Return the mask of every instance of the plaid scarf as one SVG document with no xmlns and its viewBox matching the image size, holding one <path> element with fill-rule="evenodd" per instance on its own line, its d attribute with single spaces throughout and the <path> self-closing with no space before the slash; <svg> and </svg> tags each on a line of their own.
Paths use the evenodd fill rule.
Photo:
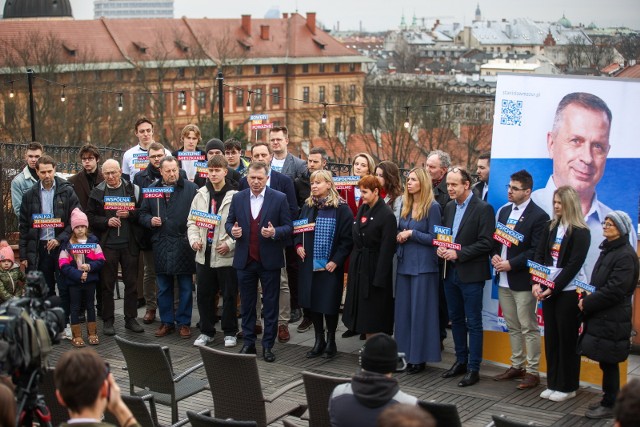
<svg viewBox="0 0 640 427">
<path fill-rule="evenodd" d="M 325 269 L 330 257 L 332 249 L 335 233 L 337 208 L 325 206 L 326 199 L 318 199 L 314 198 L 314 203 L 318 211 L 315 222 L 313 254 L 313 271 L 321 271 Z"/>
</svg>

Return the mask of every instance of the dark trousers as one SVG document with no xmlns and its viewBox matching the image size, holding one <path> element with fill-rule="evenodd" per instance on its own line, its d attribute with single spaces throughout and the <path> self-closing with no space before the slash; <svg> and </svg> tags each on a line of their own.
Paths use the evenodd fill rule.
<svg viewBox="0 0 640 427">
<path fill-rule="evenodd" d="M 579 388 L 580 358 L 576 351 L 579 325 L 578 316 L 579 311 L 578 304 L 578 294 L 574 291 L 565 291 L 553 296 L 543 301 L 544 331 L 545 352 L 547 363 L 547 381 L 549 389 L 566 393 L 575 391 Z"/>
<path fill-rule="evenodd" d="M 101 273 L 102 299 L 102 317 L 104 321 L 112 321 L 114 317 L 114 298 L 113 300 L 114 289 L 118 276 L 118 266 L 120 266 L 122 273 L 122 279 L 125 287 L 124 292 L 124 301 L 123 310 L 126 318 L 137 318 L 137 293 L 138 255 L 132 255 L 128 249 L 115 249 L 104 247 L 103 252 L 105 259 L 105 263 Z"/>
<path fill-rule="evenodd" d="M 225 336 L 234 336 L 238 331 L 238 325 L 236 313 L 236 303 L 238 291 L 237 275 L 233 267 L 226 267 L 210 268 L 210 251 L 208 248 L 205 257 L 205 264 L 196 264 L 197 284 L 197 304 L 200 315 L 200 320 L 199 325 L 201 333 L 213 337 L 216 331 L 215 326 L 217 319 L 215 301 L 216 294 L 220 291 L 223 301 L 223 305 L 221 323 L 221 327 Z"/>
<path fill-rule="evenodd" d="M 65 324 L 69 323 L 70 307 L 69 293 L 66 285 L 60 281 L 56 280 L 56 277 L 59 272 L 57 268 L 59 249 L 57 248 L 49 252 L 46 248 L 47 244 L 47 240 L 40 240 L 38 244 L 38 266 L 30 266 L 29 271 L 38 271 L 42 272 L 48 287 L 48 297 L 56 295 L 56 283 L 57 281 L 58 293 L 61 300 L 63 309 L 65 313 Z"/>
<path fill-rule="evenodd" d="M 457 363 L 468 363 L 468 370 L 473 371 L 479 371 L 482 359 L 483 343 L 482 312 L 482 304 L 484 281 L 462 283 L 455 268 L 448 268 L 446 277 L 444 281 L 444 285 L 449 314 L 452 324 L 452 332 Z"/>
<path fill-rule="evenodd" d="M 262 287 L 263 310 L 264 320 L 264 330 L 262 344 L 264 348 L 272 348 L 277 334 L 279 305 L 280 281 L 280 269 L 274 270 L 268 270 L 263 267 L 261 263 L 252 261 L 243 269 L 237 270 L 238 282 L 241 300 L 242 328 L 244 336 L 244 345 L 255 345 L 256 337 L 254 329 L 256 322 L 256 307 L 258 279 Z"/>
<path fill-rule="evenodd" d="M 299 258 L 296 253 L 294 246 L 287 246 L 285 249 L 286 266 L 289 290 L 290 294 L 290 304 L 291 310 L 297 309 L 301 308 L 298 301 L 298 280 L 299 264 L 298 260 Z"/>
<path fill-rule="evenodd" d="M 601 405 L 605 407 L 611 408 L 613 407 L 620 388 L 619 375 L 619 363 L 608 363 L 600 362 L 599 365 L 603 373 L 602 388 L 604 393 Z"/>
<path fill-rule="evenodd" d="M 74 325 L 80 323 L 79 318 L 81 307 L 85 307 L 87 312 L 86 319 L 87 322 L 96 322 L 96 316 L 95 309 L 93 304 L 97 282 L 92 282 L 90 283 L 84 283 L 77 285 L 70 285 L 68 288 L 70 299 L 70 314 L 71 324 Z"/>
<path fill-rule="evenodd" d="M 449 317 L 446 298 L 444 288 L 444 279 L 440 278 L 439 281 L 439 305 L 438 309 L 440 340 L 443 341 L 447 336 L 446 328 L 449 322 Z"/>
</svg>

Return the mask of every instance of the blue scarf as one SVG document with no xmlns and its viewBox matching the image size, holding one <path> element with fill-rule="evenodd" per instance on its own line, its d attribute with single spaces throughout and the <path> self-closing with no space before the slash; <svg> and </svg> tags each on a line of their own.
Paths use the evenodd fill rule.
<svg viewBox="0 0 640 427">
<path fill-rule="evenodd" d="M 336 226 L 336 220 L 337 208 L 329 207 L 319 206 L 318 213 L 315 221 L 313 255 L 313 271 L 321 271 L 326 269 L 326 265 L 329 261 L 333 245 Z"/>
</svg>

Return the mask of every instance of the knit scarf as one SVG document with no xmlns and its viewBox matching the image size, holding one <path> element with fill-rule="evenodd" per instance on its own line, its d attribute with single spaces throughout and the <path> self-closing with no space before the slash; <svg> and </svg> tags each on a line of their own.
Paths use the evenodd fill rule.
<svg viewBox="0 0 640 427">
<path fill-rule="evenodd" d="M 314 204 L 317 209 L 317 216 L 315 221 L 313 255 L 313 271 L 321 271 L 325 270 L 331 254 L 335 234 L 336 222 L 336 217 L 337 209 L 331 206 L 326 206 L 327 198 L 319 198 L 313 197 Z"/>
</svg>

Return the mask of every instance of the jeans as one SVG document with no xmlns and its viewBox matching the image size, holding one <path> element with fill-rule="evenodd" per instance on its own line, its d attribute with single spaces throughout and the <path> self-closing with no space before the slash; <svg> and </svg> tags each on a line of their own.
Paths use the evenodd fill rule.
<svg viewBox="0 0 640 427">
<path fill-rule="evenodd" d="M 468 371 L 479 371 L 482 355 L 483 339 L 482 316 L 482 304 L 484 281 L 463 283 L 459 279 L 456 268 L 448 268 L 444 284 L 449 317 L 451 319 L 456 359 L 458 363 L 468 363 Z"/>
<path fill-rule="evenodd" d="M 192 294 L 192 274 L 186 274 L 170 275 L 168 274 L 157 274 L 158 288 L 158 306 L 162 323 L 172 326 L 176 323 L 180 326 L 190 326 L 191 320 L 193 303 Z M 174 278 L 178 278 L 179 304 L 174 316 Z"/>
<path fill-rule="evenodd" d="M 81 306 L 84 304 L 87 313 L 86 318 L 86 322 L 96 322 L 96 316 L 94 304 L 93 304 L 96 286 L 97 282 L 89 282 L 91 283 L 75 284 L 68 286 L 68 291 L 70 298 L 70 317 L 72 325 L 79 324 L 79 317 Z"/>
</svg>

